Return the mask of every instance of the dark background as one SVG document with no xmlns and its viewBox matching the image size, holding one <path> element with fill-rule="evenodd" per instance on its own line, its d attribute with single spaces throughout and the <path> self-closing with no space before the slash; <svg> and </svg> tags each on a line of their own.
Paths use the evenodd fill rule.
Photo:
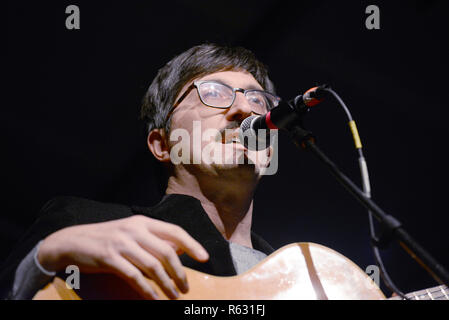
<svg viewBox="0 0 449 320">
<path fill-rule="evenodd" d="M 7 5 L 7 29 L 5 65 L 6 86 L 1 105 L 2 170 L 1 179 L 4 188 L 0 220 L 1 260 L 5 258 L 47 200 L 57 195 L 73 195 L 98 200 L 151 206 L 159 200 L 156 176 L 138 117 L 141 99 L 159 68 L 175 55 L 204 41 L 243 46 L 251 50 L 267 65 L 279 95 L 286 100 L 317 84 L 329 83 L 346 102 L 357 122 L 369 168 L 374 200 L 385 210 L 399 219 L 407 230 L 445 266 L 449 267 L 447 227 L 448 217 L 447 183 L 448 171 L 447 136 L 447 38 L 449 6 L 447 1 L 343 1 L 233 1 L 130 1 L 116 2 L 102 1 L 14 2 Z M 278 174 L 264 178 L 256 194 L 254 229 L 277 248 L 292 242 L 315 242 L 328 246 L 349 257 L 363 269 L 374 263 L 369 241 L 367 213 L 333 178 L 312 155 L 295 147 L 285 134 L 281 134 Z M 329 99 L 309 114 L 305 124 L 317 137 L 318 144 L 355 182 L 360 183 L 357 159 L 344 113 L 334 100 Z M 437 285 L 435 281 L 394 242 L 382 255 L 392 278 L 401 289 L 407 292 Z M 71 4 L 79 5 L 81 13 L 81 30 L 65 29 L 65 7 Z M 365 9 L 371 3 L 380 7 L 380 30 L 367 30 Z"/>
</svg>

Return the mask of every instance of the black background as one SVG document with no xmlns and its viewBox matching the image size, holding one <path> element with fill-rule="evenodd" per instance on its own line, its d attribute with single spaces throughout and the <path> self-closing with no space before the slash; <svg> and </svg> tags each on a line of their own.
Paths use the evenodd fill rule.
<svg viewBox="0 0 449 320">
<path fill-rule="evenodd" d="M 4 188 L 0 221 L 1 245 L 0 258 L 4 259 L 25 230 L 36 219 L 40 206 L 56 195 L 75 195 L 97 200 L 153 206 L 159 198 L 154 168 L 138 118 L 141 99 L 159 68 L 175 55 L 204 41 L 243 46 L 251 50 L 266 64 L 280 96 L 287 100 L 317 84 L 328 83 L 343 98 L 357 122 L 369 168 L 374 200 L 385 210 L 399 219 L 407 230 L 442 264 L 449 268 L 447 229 L 448 216 L 447 183 L 448 171 L 447 136 L 447 38 L 449 6 L 447 1 L 264 1 L 130 1 L 116 2 L 102 1 L 14 2 L 7 5 L 6 57 L 3 53 L 5 84 L 1 108 L 2 167 L 1 180 Z M 369 243 L 367 213 L 334 179 L 312 155 L 296 148 L 286 135 L 281 134 L 278 174 L 263 179 L 255 198 L 254 229 L 277 248 L 292 242 L 315 242 L 328 246 L 349 257 L 363 269 L 374 263 Z M 318 144 L 355 182 L 360 183 L 357 159 L 344 113 L 334 100 L 328 100 L 311 112 L 305 124 L 317 137 Z M 381 252 L 390 274 L 400 288 L 408 292 L 438 284 L 395 243 Z M 79 5 L 81 13 L 81 30 L 65 29 L 65 7 L 71 4 Z M 371 3 L 380 7 L 380 30 L 367 30 L 365 9 Z"/>
</svg>

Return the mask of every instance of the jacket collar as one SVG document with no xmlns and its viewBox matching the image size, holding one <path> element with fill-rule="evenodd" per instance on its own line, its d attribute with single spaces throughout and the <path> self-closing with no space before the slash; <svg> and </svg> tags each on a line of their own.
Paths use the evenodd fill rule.
<svg viewBox="0 0 449 320">
<path fill-rule="evenodd" d="M 223 276 L 236 274 L 233 264 L 228 242 L 217 229 L 203 208 L 199 200 L 191 196 L 180 194 L 170 194 L 164 196 L 160 202 L 152 208 L 132 207 L 133 212 L 139 214 L 144 214 L 151 217 L 175 224 L 181 227 L 203 245 L 210 255 L 210 260 L 206 263 L 199 263 L 185 254 L 181 256 L 182 263 L 186 266 L 206 273 Z M 254 248 L 268 255 L 274 251 L 270 245 L 252 231 L 251 237 Z"/>
</svg>

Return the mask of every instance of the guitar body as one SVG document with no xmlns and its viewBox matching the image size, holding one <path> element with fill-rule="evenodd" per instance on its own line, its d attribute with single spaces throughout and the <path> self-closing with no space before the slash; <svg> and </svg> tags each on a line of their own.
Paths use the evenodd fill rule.
<svg viewBox="0 0 449 320">
<path fill-rule="evenodd" d="M 180 299 L 193 300 L 197 299 L 212 300 L 241 300 L 302 299 L 314 300 L 347 299 L 369 300 L 386 299 L 382 292 L 365 272 L 346 257 L 324 246 L 312 243 L 295 243 L 283 247 L 243 274 L 229 277 L 217 277 L 186 268 L 187 277 L 190 289 L 187 294 L 180 294 Z M 61 278 L 55 277 L 53 281 L 37 293 L 33 299 L 38 300 L 111 299 L 140 299 L 136 292 L 123 280 L 116 276 L 104 274 L 81 274 L 80 289 L 75 290 L 69 289 Z M 155 283 L 148 279 L 162 299 L 168 299 Z"/>
</svg>

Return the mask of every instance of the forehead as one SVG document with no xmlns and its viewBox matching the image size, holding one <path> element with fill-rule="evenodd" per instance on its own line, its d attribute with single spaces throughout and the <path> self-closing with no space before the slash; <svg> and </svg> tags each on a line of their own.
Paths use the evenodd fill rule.
<svg viewBox="0 0 449 320">
<path fill-rule="evenodd" d="M 232 87 L 247 89 L 256 89 L 263 90 L 262 86 L 258 82 L 253 76 L 253 75 L 248 72 L 244 71 L 221 71 L 219 72 L 211 73 L 196 80 L 212 80 L 221 82 L 226 84 Z"/>
</svg>

